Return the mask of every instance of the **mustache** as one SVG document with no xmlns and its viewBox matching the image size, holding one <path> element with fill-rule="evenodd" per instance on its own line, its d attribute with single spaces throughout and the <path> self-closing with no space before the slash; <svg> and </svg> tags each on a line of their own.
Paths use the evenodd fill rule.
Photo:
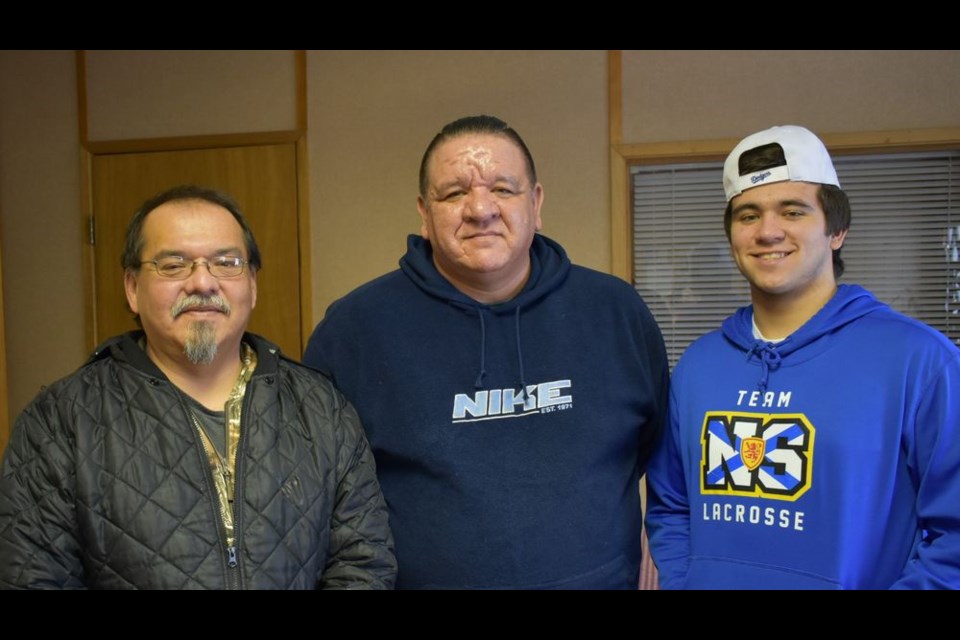
<svg viewBox="0 0 960 640">
<path fill-rule="evenodd" d="M 231 308 L 228 302 L 222 297 L 218 295 L 204 296 L 195 294 L 186 296 L 178 300 L 171 309 L 171 316 L 174 318 L 187 311 L 198 308 L 205 309 L 214 309 L 228 315 L 231 313 Z"/>
</svg>

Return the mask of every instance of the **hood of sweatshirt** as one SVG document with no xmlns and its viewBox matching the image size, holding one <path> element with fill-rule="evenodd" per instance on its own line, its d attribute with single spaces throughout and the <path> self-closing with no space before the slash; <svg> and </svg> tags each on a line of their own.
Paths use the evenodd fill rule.
<svg viewBox="0 0 960 640">
<path fill-rule="evenodd" d="M 851 322 L 878 309 L 887 308 L 868 291 L 858 285 L 840 285 L 835 295 L 827 304 L 795 332 L 782 341 L 776 344 L 755 338 L 753 334 L 753 305 L 741 308 L 723 322 L 722 333 L 726 339 L 744 352 L 747 361 L 756 360 L 761 367 L 761 375 L 758 381 L 758 390 L 765 391 L 771 374 L 788 360 L 803 358 L 803 354 L 825 348 L 829 335 Z"/>
<path fill-rule="evenodd" d="M 476 317 L 480 340 L 479 365 L 475 388 L 479 390 L 484 388 L 486 350 L 485 345 L 485 316 L 501 316 L 512 315 L 515 323 L 519 382 L 520 387 L 526 394 L 526 386 L 523 368 L 522 339 L 522 310 L 533 305 L 559 287 L 569 275 L 571 264 L 563 248 L 556 242 L 540 234 L 535 234 L 530 251 L 530 275 L 523 289 L 509 301 L 489 305 L 476 301 L 458 290 L 438 272 L 433 261 L 432 247 L 429 242 L 419 235 L 408 235 L 407 251 L 400 261 L 400 269 L 415 285 L 427 294 Z"/>
</svg>

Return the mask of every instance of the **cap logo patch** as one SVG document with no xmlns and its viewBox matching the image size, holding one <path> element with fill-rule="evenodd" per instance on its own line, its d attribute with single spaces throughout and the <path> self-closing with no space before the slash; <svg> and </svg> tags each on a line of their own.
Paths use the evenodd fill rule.
<svg viewBox="0 0 960 640">
<path fill-rule="evenodd" d="M 796 125 L 783 125 L 752 134 L 739 142 L 725 159 L 723 173 L 723 187 L 728 202 L 745 190 L 780 181 L 804 182 L 841 187 L 828 151 L 821 140 L 809 130 Z"/>
</svg>

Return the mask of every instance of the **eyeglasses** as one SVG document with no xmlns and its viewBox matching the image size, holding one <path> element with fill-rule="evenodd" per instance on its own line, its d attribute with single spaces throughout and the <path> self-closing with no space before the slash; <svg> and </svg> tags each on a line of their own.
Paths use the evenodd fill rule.
<svg viewBox="0 0 960 640">
<path fill-rule="evenodd" d="M 160 277 L 176 280 L 183 280 L 189 278 L 200 264 L 204 265 L 212 276 L 219 279 L 236 277 L 242 274 L 248 261 L 240 257 L 225 255 L 207 259 L 187 260 L 182 257 L 176 256 L 165 257 L 160 259 L 140 262 L 141 266 L 145 264 L 152 264 Z"/>
</svg>

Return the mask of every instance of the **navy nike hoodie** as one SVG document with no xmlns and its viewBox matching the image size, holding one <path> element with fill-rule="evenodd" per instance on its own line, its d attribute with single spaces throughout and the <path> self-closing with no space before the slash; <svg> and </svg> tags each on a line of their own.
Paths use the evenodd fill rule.
<svg viewBox="0 0 960 640">
<path fill-rule="evenodd" d="M 531 249 L 531 274 L 523 290 L 508 302 L 486 306 L 460 293 L 435 269 L 429 242 L 412 235 L 399 269 L 366 284 L 331 305 L 309 342 L 304 361 L 329 375 L 358 411 L 375 454 L 381 486 L 389 506 L 399 568 L 397 588 L 637 588 L 641 524 L 638 481 L 666 413 L 668 370 L 661 334 L 645 304 L 629 285 L 609 275 L 572 265 L 560 245 L 538 234 Z"/>
</svg>

